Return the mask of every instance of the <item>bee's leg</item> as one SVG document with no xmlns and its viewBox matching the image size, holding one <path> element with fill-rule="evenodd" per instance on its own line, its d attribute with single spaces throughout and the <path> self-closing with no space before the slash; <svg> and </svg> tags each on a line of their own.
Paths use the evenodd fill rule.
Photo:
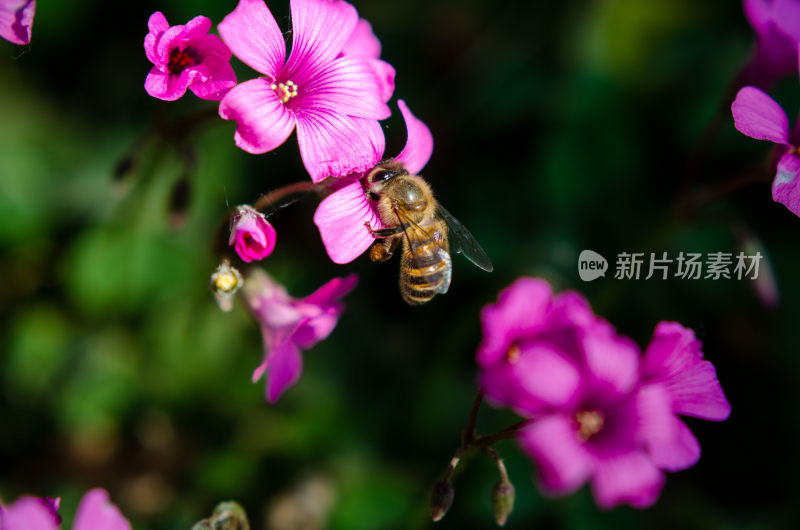
<svg viewBox="0 0 800 530">
<path fill-rule="evenodd" d="M 377 239 L 392 238 L 392 236 L 396 236 L 403 233 L 409 228 L 409 224 L 401 224 L 394 227 L 375 230 L 370 226 L 369 222 L 365 222 L 365 225 L 373 237 Z"/>
<path fill-rule="evenodd" d="M 376 240 L 372 245 L 370 249 L 370 259 L 374 262 L 382 262 L 391 258 L 401 239 L 397 237 L 391 237 L 393 238 L 388 238 Z"/>
</svg>

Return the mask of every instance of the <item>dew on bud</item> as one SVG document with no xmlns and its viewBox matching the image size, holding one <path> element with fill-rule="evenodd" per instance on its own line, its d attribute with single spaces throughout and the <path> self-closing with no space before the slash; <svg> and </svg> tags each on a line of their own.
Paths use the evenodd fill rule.
<svg viewBox="0 0 800 530">
<path fill-rule="evenodd" d="M 443 518 L 451 506 L 454 498 L 454 489 L 451 482 L 448 480 L 440 480 L 434 486 L 432 492 L 430 508 L 432 520 L 436 522 Z"/>
<path fill-rule="evenodd" d="M 226 258 L 219 266 L 211 276 L 210 281 L 210 287 L 221 310 L 228 313 L 233 308 L 233 297 L 237 291 L 241 288 L 244 282 L 242 275 L 236 268 L 232 267 Z"/>
</svg>

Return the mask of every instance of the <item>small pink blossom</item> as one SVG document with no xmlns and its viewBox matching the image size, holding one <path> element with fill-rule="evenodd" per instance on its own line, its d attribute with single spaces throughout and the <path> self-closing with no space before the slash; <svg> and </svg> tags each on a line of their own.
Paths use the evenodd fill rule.
<svg viewBox="0 0 800 530">
<path fill-rule="evenodd" d="M 59 499 L 41 498 L 29 496 L 23 496 L 7 507 L 0 506 L 0 529 L 5 530 L 56 530 L 60 527 L 61 519 L 57 513 L 59 506 Z M 115 505 L 110 502 L 108 493 L 99 487 L 86 492 L 79 505 L 72 528 L 74 530 L 131 530 L 131 525 Z"/>
<path fill-rule="evenodd" d="M 305 298 L 295 299 L 288 294 L 285 288 L 262 271 L 257 270 L 247 279 L 243 291 L 249 308 L 261 325 L 264 349 L 264 360 L 253 373 L 252 381 L 256 382 L 267 372 L 266 399 L 271 403 L 275 403 L 285 391 L 299 380 L 302 370 L 302 350 L 307 350 L 325 338 L 333 331 L 344 308 L 341 298 L 351 291 L 357 283 L 357 275 L 333 279 Z"/>
<path fill-rule="evenodd" d="M 496 303 L 486 306 L 482 312 L 483 340 L 476 354 L 480 369 L 479 384 L 492 404 L 510 407 L 531 421 L 519 434 L 519 444 L 537 465 L 541 489 L 551 495 L 564 495 L 589 482 L 598 505 L 608 509 L 622 502 L 642 509 L 656 502 L 664 482 L 664 470 L 674 471 L 692 466 L 699 457 L 699 444 L 677 414 L 685 414 L 708 419 L 723 420 L 730 410 L 710 364 L 704 361 L 692 332 L 673 323 L 660 323 L 644 357 L 631 339 L 618 335 L 609 323 L 594 315 L 584 297 L 571 291 L 554 296 L 546 281 L 533 278 L 520 278 L 500 294 Z"/>
<path fill-rule="evenodd" d="M 211 28 L 211 21 L 207 17 L 199 16 L 191 20 L 185 25 L 170 26 L 162 12 L 154 12 L 148 21 L 149 33 L 145 38 L 144 45 L 147 58 L 154 64 L 145 81 L 145 89 L 151 96 L 168 101 L 176 100 L 183 96 L 188 88 L 199 98 L 209 100 L 221 100 L 228 91 L 236 85 L 236 77 L 230 64 L 231 52 L 218 36 L 207 34 Z"/>
<path fill-rule="evenodd" d="M 756 33 L 756 41 L 751 60 L 743 74 L 743 80 L 747 83 L 766 88 L 785 75 L 798 72 L 798 47 L 800 43 L 800 3 L 796 0 L 743 0 L 744 14 Z"/>
<path fill-rule="evenodd" d="M 276 232 L 272 225 L 267 221 L 264 215 L 247 205 L 238 206 L 231 220 L 231 232 L 228 245 L 234 246 L 237 253 L 244 262 L 251 262 L 266 258 L 273 252 L 276 242 Z"/>
<path fill-rule="evenodd" d="M 276 21 L 262 0 L 240 0 L 235 10 L 219 24 L 220 34 L 236 56 L 264 76 L 240 83 L 222 100 L 219 111 L 222 118 L 238 122 L 234 140 L 240 148 L 255 154 L 264 153 L 281 146 L 295 128 L 302 159 L 313 181 L 319 182 L 330 176 L 340 176 L 372 167 L 379 160 L 384 148 L 384 135 L 378 121 L 391 115 L 386 103 L 393 92 L 394 71 L 391 66 L 378 59 L 379 45 L 369 27 L 361 24 L 354 6 L 341 0 L 291 0 L 293 45 L 290 55 L 286 60 L 286 44 Z"/>
<path fill-rule="evenodd" d="M 13 43 L 21 45 L 29 44 L 31 39 L 31 33 L 36 4 L 35 0 L 0 0 L 0 37 Z"/>
<path fill-rule="evenodd" d="M 339 189 L 321 201 L 314 215 L 314 221 L 317 226 L 329 257 L 336 263 L 342 264 L 352 261 L 364 252 L 376 240 L 364 224 L 368 222 L 373 229 L 384 228 L 373 202 L 368 199 L 361 181 L 366 172 L 358 172 L 342 178 Z M 420 172 L 430 158 L 433 148 L 432 134 L 426 125 L 412 114 L 403 100 L 398 100 L 398 105 L 405 121 L 407 132 L 407 141 L 403 151 L 393 160 L 403 163 L 410 173 Z M 384 155 L 382 148 L 375 163 Z M 371 170 L 374 164 L 366 168 Z"/>
<path fill-rule="evenodd" d="M 760 89 L 750 86 L 740 89 L 731 107 L 736 129 L 754 139 L 770 141 L 776 144 L 777 170 L 772 186 L 772 195 L 774 200 L 783 204 L 794 214 L 800 216 L 800 143 L 800 119 L 795 125 L 794 129 L 790 132 L 788 117 L 778 103 Z"/>
</svg>

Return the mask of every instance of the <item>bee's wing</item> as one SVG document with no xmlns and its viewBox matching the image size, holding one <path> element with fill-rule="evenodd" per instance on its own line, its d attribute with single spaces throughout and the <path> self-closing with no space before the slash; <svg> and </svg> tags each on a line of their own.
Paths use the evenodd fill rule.
<svg viewBox="0 0 800 530">
<path fill-rule="evenodd" d="M 438 213 L 445 221 L 449 228 L 449 236 L 451 248 L 454 252 L 461 253 L 470 261 L 477 266 L 485 271 L 489 272 L 493 272 L 493 265 L 489 257 L 477 241 L 467 229 L 440 204 L 437 205 Z"/>
<path fill-rule="evenodd" d="M 447 247 L 447 242 L 443 233 L 441 239 L 437 238 L 424 228 L 415 222 L 408 216 L 398 209 L 395 209 L 395 213 L 400 223 L 410 227 L 404 230 L 404 234 L 409 248 L 414 248 L 414 243 L 421 244 L 431 243 L 435 244 L 437 249 L 436 256 L 442 261 L 446 263 L 446 274 L 445 279 L 435 291 L 441 294 L 446 293 L 449 289 L 451 278 L 450 272 L 451 268 L 451 259 Z M 410 252 L 411 258 L 418 269 L 424 269 L 431 264 L 421 263 L 415 252 Z"/>
</svg>

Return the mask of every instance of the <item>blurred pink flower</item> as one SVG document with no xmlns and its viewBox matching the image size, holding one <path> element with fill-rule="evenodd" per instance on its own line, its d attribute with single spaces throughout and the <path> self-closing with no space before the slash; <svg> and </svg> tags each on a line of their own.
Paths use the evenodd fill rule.
<svg viewBox="0 0 800 530">
<path fill-rule="evenodd" d="M 360 255 L 375 241 L 374 237 L 365 226 L 368 221 L 374 230 L 384 227 L 371 201 L 367 197 L 361 181 L 366 173 L 358 172 L 342 178 L 339 189 L 321 201 L 314 215 L 314 221 L 318 228 L 325 247 L 332 261 L 341 264 L 350 262 Z M 432 134 L 426 125 L 412 114 L 403 100 L 398 100 L 398 105 L 405 121 L 407 132 L 407 141 L 403 151 L 393 160 L 403 163 L 410 173 L 420 172 L 430 158 L 433 148 Z M 382 147 L 375 161 L 366 169 L 370 169 L 384 156 Z"/>
<path fill-rule="evenodd" d="M 41 498 L 29 496 L 23 496 L 7 507 L 0 506 L 0 529 L 5 530 L 55 530 L 59 528 L 61 520 L 57 513 L 59 506 L 59 499 Z M 86 492 L 79 505 L 72 528 L 74 530 L 131 530 L 131 525 L 115 505 L 110 502 L 108 493 L 104 489 L 96 488 Z"/>
<path fill-rule="evenodd" d="M 777 147 L 777 173 L 772 185 L 772 194 L 774 200 L 783 204 L 794 214 L 800 216 L 800 159 L 798 151 L 800 147 L 800 119 L 790 133 L 788 117 L 778 103 L 760 89 L 750 86 L 740 89 L 731 107 L 736 129 L 752 138 L 774 142 Z"/>
<path fill-rule="evenodd" d="M 609 323 L 595 315 L 584 298 L 575 292 L 566 292 L 554 297 L 547 281 L 523 277 L 501 292 L 496 303 L 487 305 L 482 312 L 483 340 L 476 353 L 480 369 L 479 384 L 492 404 L 510 407 L 531 422 L 518 434 L 521 447 L 537 464 L 541 488 L 549 494 L 562 495 L 576 490 L 588 480 L 598 505 L 607 509 L 623 502 L 642 509 L 656 502 L 664 482 L 664 470 L 679 470 L 693 465 L 699 456 L 699 444 L 676 414 L 687 414 L 710 419 L 724 419 L 729 409 L 709 363 L 703 360 L 693 334 L 673 323 L 660 323 L 643 362 L 638 348 L 629 338 L 618 335 Z"/>
<path fill-rule="evenodd" d="M 313 181 L 319 182 L 330 176 L 339 176 L 373 167 L 384 150 L 384 134 L 377 120 L 388 118 L 390 111 L 386 104 L 393 90 L 394 70 L 378 58 L 379 44 L 369 28 L 360 22 L 355 7 L 341 0 L 291 0 L 293 48 L 287 61 L 285 41 L 276 21 L 262 0 L 240 0 L 235 10 L 219 24 L 219 33 L 237 57 L 264 76 L 238 84 L 222 101 L 219 110 L 221 117 L 238 122 L 234 140 L 240 148 L 255 154 L 265 153 L 281 145 L 296 127 L 301 157 Z"/>
<path fill-rule="evenodd" d="M 252 381 L 256 382 L 267 371 L 266 399 L 274 404 L 284 392 L 299 380 L 302 370 L 302 360 L 301 351 L 309 349 L 325 338 L 333 331 L 344 308 L 341 298 L 351 291 L 357 283 L 357 275 L 333 279 L 305 298 L 295 299 L 288 294 L 285 288 L 262 271 L 256 270 L 247 278 L 243 290 L 249 309 L 261 325 L 264 349 L 264 360 L 253 373 Z"/>
<path fill-rule="evenodd" d="M 231 220 L 231 232 L 228 244 L 234 246 L 237 253 L 243 261 L 248 262 L 264 259 L 273 252 L 276 242 L 276 231 L 266 219 L 264 215 L 247 205 L 240 205 L 236 210 Z"/>
<path fill-rule="evenodd" d="M 0 37 L 15 44 L 23 45 L 30 43 L 32 27 L 36 4 L 35 0 L 0 0 Z"/>
<path fill-rule="evenodd" d="M 230 64 L 231 52 L 218 36 L 208 34 L 212 23 L 207 17 L 199 16 L 191 20 L 185 25 L 170 26 L 162 12 L 154 12 L 148 21 L 149 33 L 143 42 L 147 58 L 154 64 L 145 81 L 145 88 L 149 95 L 164 100 L 176 100 L 183 96 L 188 88 L 199 98 L 209 100 L 220 100 L 236 83 L 236 77 Z"/>
<path fill-rule="evenodd" d="M 756 41 L 751 60 L 743 73 L 743 82 L 766 88 L 785 75 L 798 72 L 798 47 L 800 43 L 800 0 L 743 0 L 744 14 L 756 33 Z"/>
</svg>

